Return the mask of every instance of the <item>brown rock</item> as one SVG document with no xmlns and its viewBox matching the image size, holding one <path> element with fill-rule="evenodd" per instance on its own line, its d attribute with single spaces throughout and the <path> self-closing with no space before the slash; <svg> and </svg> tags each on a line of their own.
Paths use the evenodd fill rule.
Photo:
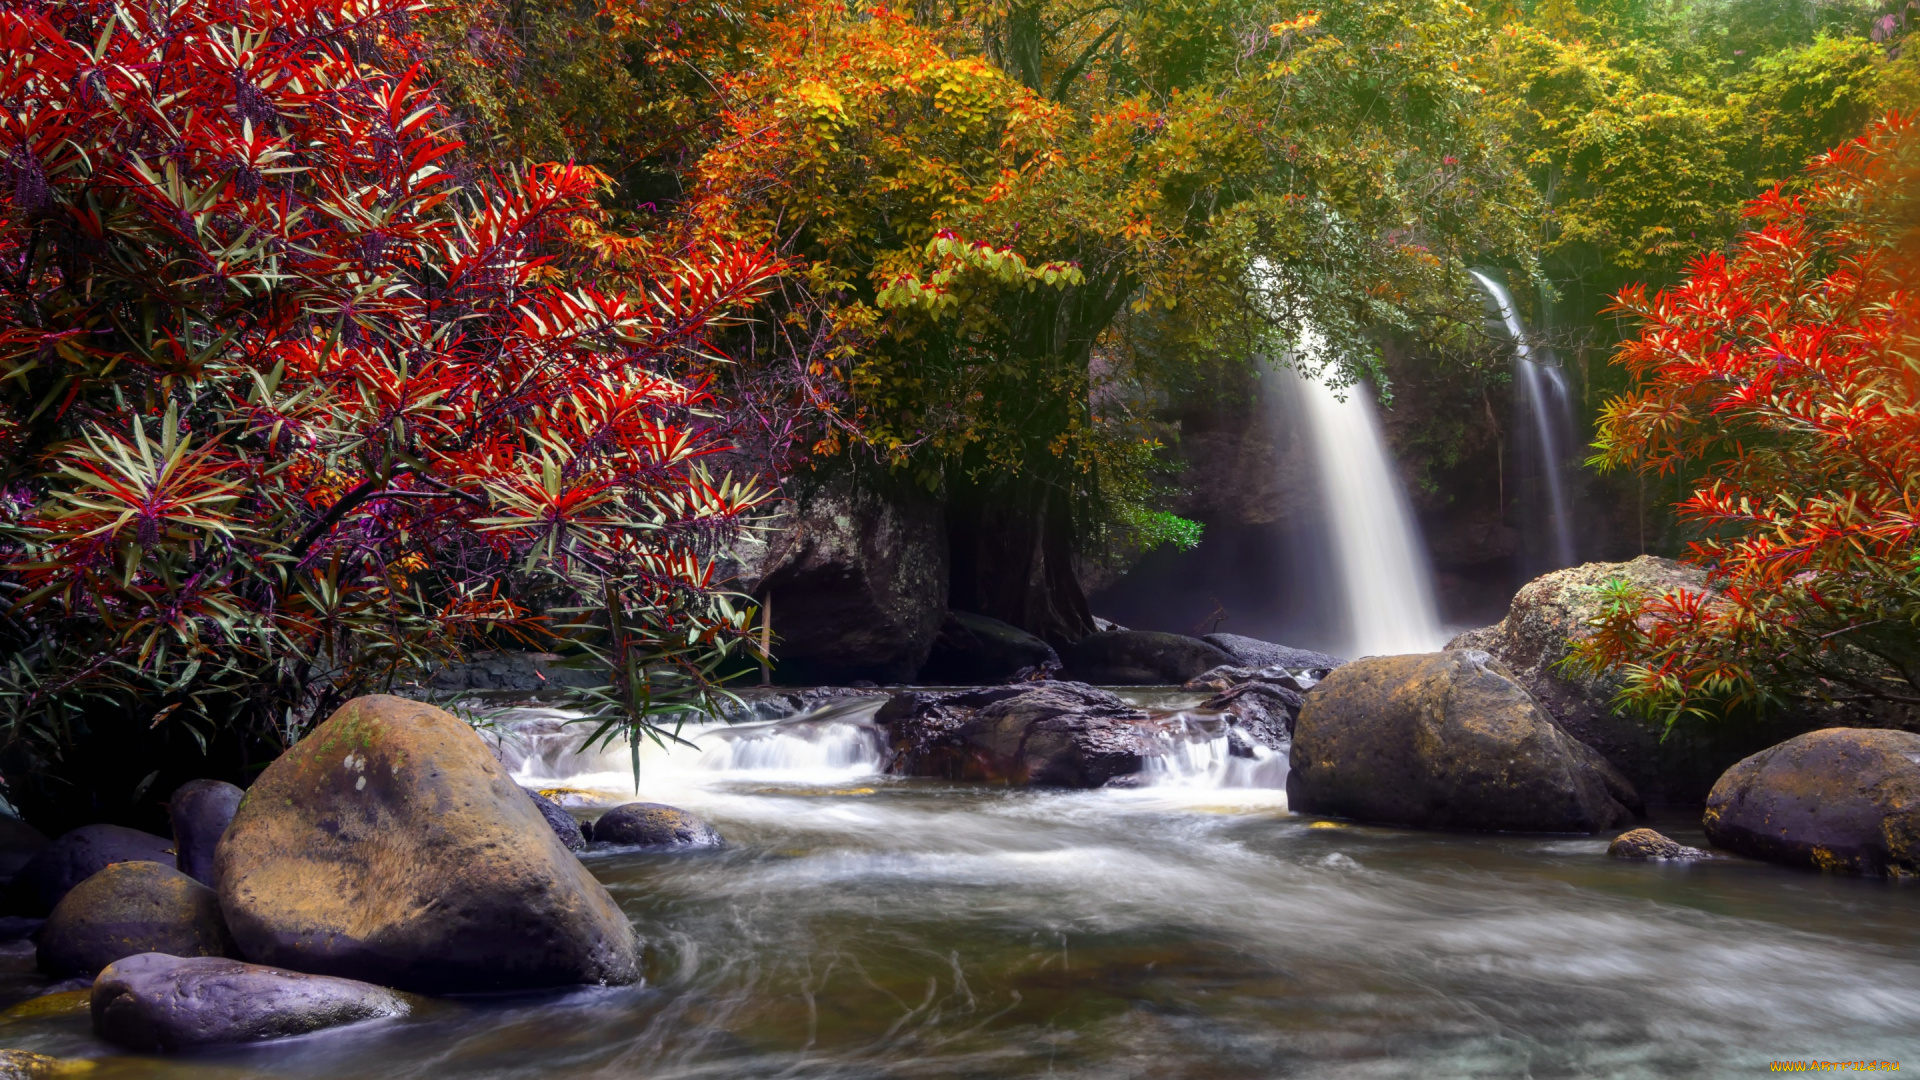
<svg viewBox="0 0 1920 1080">
<path fill-rule="evenodd" d="M 162 952 L 180 956 L 233 956 L 237 951 L 226 929 L 215 892 L 179 871 L 153 862 L 133 861 L 111 864 L 72 889 L 54 909 L 40 933 L 37 960 L 42 971 L 57 978 L 94 974 L 120 958 L 147 952 Z"/>
<path fill-rule="evenodd" d="M 1608 855 L 1622 859 L 1674 861 L 1688 861 L 1712 858 L 1711 854 L 1701 849 L 1683 845 L 1650 828 L 1639 828 L 1624 833 L 1609 844 Z"/>
<path fill-rule="evenodd" d="M 633 928 L 611 897 L 574 857 L 469 726 L 440 709 L 396 697 L 377 695 L 352 700 L 269 767 L 249 790 L 216 855 L 221 906 L 245 957 L 257 962 L 427 992 L 470 991 L 633 981 L 637 973 Z"/>
<path fill-rule="evenodd" d="M 1337 668 L 1309 692 L 1295 724 L 1287 789 L 1291 809 L 1384 824 L 1493 831 L 1598 832 L 1627 819 L 1630 810 L 1612 795 L 1596 755 L 1560 730 L 1503 666 L 1482 651 L 1458 650 L 1439 653 L 1365 658 Z"/>
<path fill-rule="evenodd" d="M 7 1049 L 0 1051 L 0 1080 L 51 1080 L 69 1071 L 63 1068 L 64 1063 L 58 1059 L 44 1055 L 22 1050 Z"/>
<path fill-rule="evenodd" d="M 1893 730 L 1832 728 L 1800 735 L 1744 759 L 1725 772 L 1710 793 L 1702 821 L 1713 844 L 1759 859 L 1853 874 L 1896 876 L 1920 874 L 1920 734 Z"/>
</svg>

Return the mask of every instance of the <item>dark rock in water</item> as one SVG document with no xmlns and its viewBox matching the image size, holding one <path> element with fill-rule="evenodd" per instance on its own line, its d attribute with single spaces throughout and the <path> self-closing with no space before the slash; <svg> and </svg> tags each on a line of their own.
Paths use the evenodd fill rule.
<svg viewBox="0 0 1920 1080">
<path fill-rule="evenodd" d="M 1893 730 L 1832 728 L 1801 735 L 1742 760 L 1726 771 L 1709 794 L 1703 818 L 1708 838 L 1714 845 L 1759 859 L 1852 874 L 1898 876 L 1920 874 L 1920 734 Z"/>
<path fill-rule="evenodd" d="M 1639 828 L 1624 833 L 1610 843 L 1607 854 L 1616 858 L 1640 860 L 1691 861 L 1713 858 L 1709 852 L 1681 844 L 1650 828 Z"/>
<path fill-rule="evenodd" d="M 37 942 L 40 970 L 55 978 L 92 974 L 125 957 L 153 951 L 180 956 L 234 956 L 237 950 L 225 926 L 215 891 L 177 870 L 151 862 L 137 861 L 112 864 L 73 888 L 52 911 Z"/>
<path fill-rule="evenodd" d="M 845 683 L 857 678 L 900 684 L 912 680 L 926 661 L 947 608 L 949 574 L 946 523 L 942 506 L 924 491 L 902 485 L 863 485 L 838 477 L 794 500 L 772 530 L 745 538 L 733 549 L 740 589 L 771 600 L 772 630 L 781 642 L 776 677 L 785 684 Z"/>
<path fill-rule="evenodd" d="M 941 625 L 928 659 L 917 678 L 921 683 L 962 685 L 997 684 L 1036 677 L 1049 677 L 1060 669 L 1061 661 L 1054 649 L 1041 639 L 1000 620 L 963 612 L 949 612 Z"/>
<path fill-rule="evenodd" d="M 18 818 L 5 814 L 0 814 L 0 879 L 10 878 L 38 853 L 50 845 L 49 839 L 37 829 Z"/>
<path fill-rule="evenodd" d="M 69 1071 L 61 1060 L 45 1055 L 22 1050 L 7 1049 L 0 1051 L 0 1080 L 51 1080 Z M 92 1068 L 89 1061 L 82 1068 Z M 76 1073 L 81 1070 L 71 1070 Z"/>
<path fill-rule="evenodd" d="M 39 852 L 22 867 L 8 889 L 8 909 L 11 913 L 44 918 L 69 890 L 114 862 L 147 861 L 175 867 L 175 855 L 171 840 L 121 826 L 101 824 L 73 829 Z"/>
<path fill-rule="evenodd" d="M 1287 791 L 1291 809 L 1389 825 L 1493 831 L 1598 832 L 1627 820 L 1631 811 L 1611 794 L 1593 753 L 1563 732 L 1498 662 L 1479 651 L 1457 650 L 1440 653 L 1368 658 L 1341 666 L 1308 693 L 1295 726 Z"/>
<path fill-rule="evenodd" d="M 532 800 L 555 835 L 568 850 L 578 852 L 586 847 L 586 838 L 579 822 L 561 806 L 533 789 L 524 789 Z"/>
<path fill-rule="evenodd" d="M 946 694 L 908 693 L 896 696 L 876 714 L 875 720 L 887 731 L 894 756 L 890 769 L 898 774 L 1069 788 L 1099 787 L 1120 776 L 1136 773 L 1159 748 L 1147 714 L 1106 691 L 1079 683 L 1042 683 Z"/>
<path fill-rule="evenodd" d="M 217 780 L 202 779 L 188 782 L 174 792 L 167 805 L 174 834 L 177 867 L 206 886 L 213 886 L 213 858 L 218 842 L 231 822 L 245 793 L 237 786 Z"/>
<path fill-rule="evenodd" d="M 18 941 L 32 937 L 39 932 L 46 922 L 44 918 L 17 916 L 0 916 L 0 942 Z"/>
<path fill-rule="evenodd" d="M 652 849 L 676 849 L 713 848 L 725 846 L 721 835 L 703 819 L 674 807 L 655 803 L 630 803 L 615 808 L 600 816 L 593 824 L 594 842 Z"/>
<path fill-rule="evenodd" d="M 1202 710 L 1226 714 L 1232 718 L 1235 727 L 1270 749 L 1284 749 L 1290 743 L 1298 714 L 1304 702 L 1304 696 L 1295 686 L 1279 681 L 1251 680 L 1239 684 L 1209 699 L 1200 706 Z"/>
<path fill-rule="evenodd" d="M 603 886 L 575 858 L 469 725 L 442 710 L 397 697 L 374 695 L 350 701 L 267 768 L 249 790 L 217 853 L 216 877 L 229 928 L 248 959 L 426 992 L 526 989 L 582 983 L 628 983 L 638 977 L 633 927 Z"/>
<path fill-rule="evenodd" d="M 200 1046 L 248 1042 L 290 1036 L 365 1020 L 405 1016 L 411 1009 L 404 996 L 382 987 L 347 979 L 313 975 L 214 957 L 185 958 L 148 952 L 120 960 L 102 972 L 93 986 L 91 1005 L 94 1029 L 100 1036 L 123 1047 L 141 1052 L 181 1050 Z"/>
<path fill-rule="evenodd" d="M 1064 677 L 1078 682 L 1106 685 L 1180 685 L 1214 668 L 1235 662 L 1229 653 L 1201 639 L 1177 634 L 1147 631 L 1119 631 L 1089 635 L 1063 649 Z"/>
<path fill-rule="evenodd" d="M 1281 667 L 1294 672 L 1312 671 L 1322 674 L 1344 664 L 1346 660 L 1323 653 L 1280 645 L 1236 634 L 1215 633 L 1202 636 L 1203 640 L 1230 654 L 1235 664 L 1255 668 Z"/>
</svg>

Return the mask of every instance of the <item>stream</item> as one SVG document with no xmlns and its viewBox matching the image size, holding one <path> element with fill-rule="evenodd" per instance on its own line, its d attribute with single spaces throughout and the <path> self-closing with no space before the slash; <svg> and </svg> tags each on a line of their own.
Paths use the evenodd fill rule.
<svg viewBox="0 0 1920 1080">
<path fill-rule="evenodd" d="M 1285 757 L 1239 758 L 1198 737 L 1138 788 L 1045 793 L 884 777 L 871 699 L 778 722 L 690 732 L 694 747 L 647 748 L 640 797 L 685 807 L 713 821 L 730 842 L 721 853 L 671 856 L 590 850 L 584 860 L 630 915 L 648 946 L 643 985 L 431 1002 L 410 1018 L 172 1059 L 121 1055 L 91 1035 L 84 1011 L 0 1019 L 0 1046 L 101 1060 L 87 1077 L 466 1078 L 1121 1078 L 1754 1077 L 1777 1058 L 1920 1060 L 1920 888 L 1816 875 L 1730 858 L 1694 865 L 1633 864 L 1605 857 L 1606 838 L 1444 834 L 1352 826 L 1289 815 L 1282 790 Z M 568 802 L 633 801 L 627 753 L 575 754 L 572 733 L 508 737 L 515 775 L 529 787 L 577 789 Z M 0 953 L 9 1000 L 28 994 L 32 954 Z M 1682 843 L 1704 843 L 1695 819 L 1653 822 Z M 534 730 L 561 714 L 520 708 L 500 720 Z"/>
</svg>

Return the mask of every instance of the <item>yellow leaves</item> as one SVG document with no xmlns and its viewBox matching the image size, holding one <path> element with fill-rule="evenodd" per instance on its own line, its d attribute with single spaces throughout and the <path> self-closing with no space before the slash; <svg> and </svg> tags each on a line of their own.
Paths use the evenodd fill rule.
<svg viewBox="0 0 1920 1080">
<path fill-rule="evenodd" d="M 1320 11 L 1310 10 L 1296 18 L 1274 23 L 1269 26 L 1269 32 L 1276 36 L 1282 36 L 1294 33 L 1303 33 L 1319 25 L 1321 17 Z"/>
</svg>

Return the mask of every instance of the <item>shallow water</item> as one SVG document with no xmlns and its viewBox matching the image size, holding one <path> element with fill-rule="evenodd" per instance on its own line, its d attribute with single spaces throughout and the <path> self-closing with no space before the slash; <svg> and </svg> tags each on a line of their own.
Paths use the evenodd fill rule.
<svg viewBox="0 0 1920 1080">
<path fill-rule="evenodd" d="M 874 774 L 864 705 L 807 721 L 703 735 L 697 749 L 647 755 L 642 793 L 707 815 L 731 841 L 721 854 L 672 857 L 603 850 L 586 856 L 647 940 L 647 982 L 636 987 L 433 1003 L 415 1017 L 173 1060 L 118 1056 L 91 1036 L 83 1013 L 0 1021 L 0 1045 L 103 1059 L 91 1077 L 788 1078 L 1718 1077 L 1755 1076 L 1774 1058 L 1883 1059 L 1920 1066 L 1920 890 L 1725 860 L 1687 867 L 1610 861 L 1604 839 L 1438 834 L 1346 826 L 1289 815 L 1277 789 L 1209 785 L 1275 782 L 1276 768 L 1229 770 L 1202 746 L 1148 789 L 1042 793 L 887 779 Z M 580 788 L 609 803 L 633 798 L 621 755 L 586 760 L 535 740 L 520 750 L 526 783 Z M 1679 840 L 1701 842 L 1679 819 L 1656 823 Z"/>
</svg>

